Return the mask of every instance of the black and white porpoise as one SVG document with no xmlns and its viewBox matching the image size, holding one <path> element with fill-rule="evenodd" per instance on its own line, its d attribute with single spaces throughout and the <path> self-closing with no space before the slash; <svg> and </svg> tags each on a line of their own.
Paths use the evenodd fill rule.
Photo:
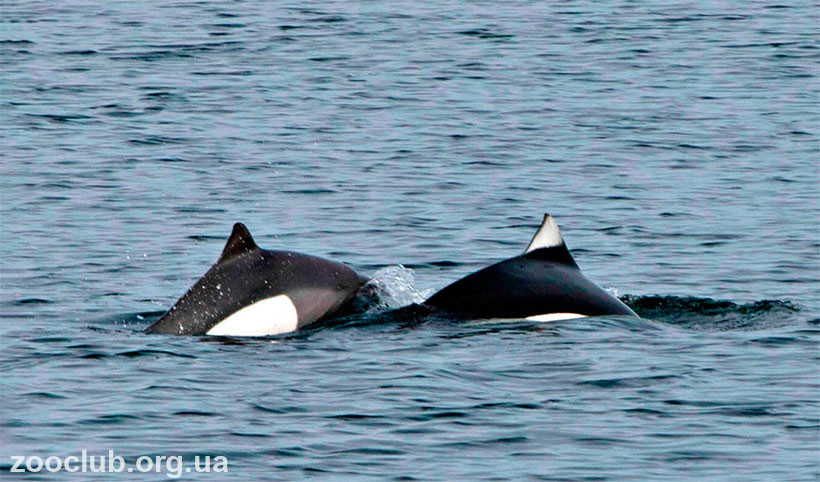
<svg viewBox="0 0 820 482">
<path fill-rule="evenodd" d="M 259 249 L 244 224 L 236 223 L 218 261 L 162 317 L 146 330 L 151 333 L 187 335 L 264 336 L 291 332 L 317 322 L 345 313 L 358 291 L 368 280 L 344 264 L 313 256 L 292 252 Z"/>
<path fill-rule="evenodd" d="M 344 264 L 300 253 L 259 249 L 244 224 L 236 223 L 218 261 L 161 318 L 148 328 L 147 332 L 181 335 L 267 336 L 291 332 L 318 322 L 353 313 L 357 295 L 372 296 L 362 289 L 369 280 Z M 540 227 L 523 254 L 497 263 L 469 275 L 438 291 L 421 304 L 425 309 L 453 314 L 459 318 L 476 319 L 508 318 L 550 321 L 583 317 L 612 315 L 637 316 L 627 305 L 583 275 L 570 253 L 553 218 L 546 214 Z"/>
<path fill-rule="evenodd" d="M 497 263 L 466 276 L 435 293 L 423 303 L 426 307 L 452 313 L 471 318 L 512 318 L 548 321 L 592 316 L 615 315 L 637 316 L 630 308 L 611 294 L 584 276 L 569 251 L 552 216 L 545 214 L 542 224 L 523 254 Z"/>
</svg>

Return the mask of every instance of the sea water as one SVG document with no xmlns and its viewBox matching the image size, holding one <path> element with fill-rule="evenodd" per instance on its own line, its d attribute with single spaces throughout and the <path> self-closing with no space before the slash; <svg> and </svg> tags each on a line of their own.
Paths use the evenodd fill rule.
<svg viewBox="0 0 820 482">
<path fill-rule="evenodd" d="M 134 471 L 141 457 L 180 457 L 179 469 L 163 464 L 157 478 L 200 476 L 195 457 L 225 457 L 230 476 L 242 480 L 344 479 L 403 480 L 816 480 L 820 475 L 820 304 L 818 10 L 813 2 L 297 2 L 217 1 L 153 2 L 3 1 L 0 5 L 0 256 L 1 475 L 64 481 L 68 471 L 17 474 L 13 457 L 118 456 Z M 142 332 L 215 262 L 234 222 L 245 222 L 261 247 L 305 252 L 344 262 L 378 282 L 383 294 L 380 305 L 340 324 L 267 340 L 147 335 Z M 433 317 L 389 316 L 466 274 L 523 251 L 546 211 L 554 215 L 574 256 L 586 275 L 623 298 L 643 319 L 595 318 L 548 323 L 496 319 L 457 323 Z"/>
</svg>

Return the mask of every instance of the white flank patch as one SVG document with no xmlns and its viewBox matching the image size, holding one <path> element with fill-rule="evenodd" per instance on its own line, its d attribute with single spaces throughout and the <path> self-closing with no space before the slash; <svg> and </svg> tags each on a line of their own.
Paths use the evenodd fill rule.
<svg viewBox="0 0 820 482">
<path fill-rule="evenodd" d="M 544 219 L 541 226 L 529 244 L 525 252 L 525 254 L 537 249 L 559 246 L 563 243 L 563 240 L 558 227 L 553 217 L 549 215 L 545 215 Z"/>
<path fill-rule="evenodd" d="M 210 329 L 206 334 L 210 335 L 241 336 L 263 336 L 280 334 L 296 331 L 298 323 L 298 316 L 296 308 L 291 299 L 285 295 L 279 295 L 274 297 L 261 300 L 243 308 L 232 314 Z"/>
<path fill-rule="evenodd" d="M 531 316 L 527 317 L 526 320 L 542 322 L 547 322 L 587 317 L 583 315 L 575 313 L 550 313 L 548 314 L 543 314 Z"/>
</svg>

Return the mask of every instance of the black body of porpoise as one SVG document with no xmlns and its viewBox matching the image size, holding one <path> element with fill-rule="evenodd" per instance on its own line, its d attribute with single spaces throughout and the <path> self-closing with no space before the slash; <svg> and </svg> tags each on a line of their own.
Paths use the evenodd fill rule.
<svg viewBox="0 0 820 482">
<path fill-rule="evenodd" d="M 368 280 L 346 265 L 318 257 L 292 252 L 259 249 L 244 224 L 236 223 L 217 263 L 179 299 L 171 309 L 146 330 L 151 333 L 184 335 L 266 336 L 291 332 L 317 322 L 345 314 L 358 291 Z"/>
<path fill-rule="evenodd" d="M 217 263 L 179 299 L 175 305 L 146 331 L 153 333 L 184 335 L 264 336 L 291 332 L 318 322 L 350 314 L 356 310 L 351 306 L 369 280 L 345 265 L 318 257 L 293 252 L 263 250 L 256 245 L 246 227 L 237 222 Z M 421 304 L 426 310 L 450 313 L 462 319 L 512 318 L 545 321 L 607 315 L 637 316 L 632 310 L 614 296 L 584 276 L 572 257 L 553 218 L 546 213 L 541 226 L 523 254 L 497 263 L 469 275 L 440 290 Z"/>
<path fill-rule="evenodd" d="M 553 218 L 545 213 L 542 224 L 523 254 L 492 265 L 469 275 L 440 290 L 422 304 L 429 308 L 445 311 L 469 318 L 510 318 L 549 321 L 590 316 L 616 315 L 637 316 L 631 309 L 615 297 L 583 275 L 570 253 Z"/>
</svg>

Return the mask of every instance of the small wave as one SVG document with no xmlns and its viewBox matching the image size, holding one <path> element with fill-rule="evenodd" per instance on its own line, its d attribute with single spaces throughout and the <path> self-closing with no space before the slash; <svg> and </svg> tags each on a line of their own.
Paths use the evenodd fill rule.
<svg viewBox="0 0 820 482">
<path fill-rule="evenodd" d="M 515 36 L 511 34 L 499 33 L 487 28 L 476 28 L 478 29 L 473 29 L 456 32 L 460 35 L 490 40 L 504 40 L 514 38 Z"/>
<path fill-rule="evenodd" d="M 141 349 L 135 350 L 114 353 L 106 353 L 102 351 L 97 351 L 80 356 L 79 358 L 87 360 L 93 360 L 117 357 L 133 358 L 146 357 L 157 357 L 197 358 L 195 356 L 166 350 L 146 349 Z"/>
<path fill-rule="evenodd" d="M 42 298 L 23 298 L 15 301 L 15 304 L 21 305 L 34 304 L 49 304 L 54 302 L 48 299 Z"/>
<path fill-rule="evenodd" d="M 105 318 L 100 322 L 107 324 L 113 324 L 126 326 L 135 325 L 142 325 L 147 322 L 152 323 L 162 315 L 165 313 L 165 309 L 160 311 L 148 311 L 124 313 Z"/>
<path fill-rule="evenodd" d="M 620 298 L 641 317 L 688 328 L 710 331 L 741 330 L 754 330 L 794 324 L 799 321 L 800 306 L 795 303 L 787 300 L 763 300 L 745 304 L 741 304 L 726 300 L 718 300 L 709 298 L 678 296 L 663 296 L 657 295 L 647 296 L 626 295 Z"/>
<path fill-rule="evenodd" d="M 90 50 L 72 50 L 61 52 L 61 55 L 78 56 L 85 56 L 94 55 L 98 53 L 96 50 L 92 50 L 88 49 Z"/>
</svg>

